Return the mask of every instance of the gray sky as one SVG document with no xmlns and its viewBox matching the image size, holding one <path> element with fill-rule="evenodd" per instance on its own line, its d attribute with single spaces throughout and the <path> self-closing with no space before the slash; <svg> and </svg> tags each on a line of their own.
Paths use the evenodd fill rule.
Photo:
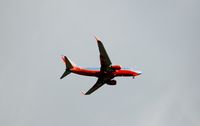
<svg viewBox="0 0 200 126">
<path fill-rule="evenodd" d="M 200 62 L 200 22 L 200 2 L 197 0 L 124 0 L 122 1 L 110 0 L 54 0 L 1 0 L 0 3 L 0 70 L 0 126 L 79 126 L 77 125 L 88 126 L 135 126 L 200 126 L 200 78 L 199 80 Z M 78 65 L 86 67 L 99 66 L 99 58 L 98 49 L 93 35 L 98 36 L 102 40 L 113 63 L 132 67 L 143 72 L 143 74 L 134 80 L 131 78 L 116 78 L 118 82 L 116 86 L 110 86 L 106 85 L 90 96 L 80 96 L 80 90 L 86 91 L 95 83 L 96 78 L 85 77 L 72 74 L 62 80 L 59 79 L 65 68 L 60 58 L 62 54 L 66 55 Z"/>
</svg>

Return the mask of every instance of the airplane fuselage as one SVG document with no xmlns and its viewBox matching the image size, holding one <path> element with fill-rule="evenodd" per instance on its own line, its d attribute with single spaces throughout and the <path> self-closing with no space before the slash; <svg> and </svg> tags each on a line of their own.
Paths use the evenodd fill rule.
<svg viewBox="0 0 200 126">
<path fill-rule="evenodd" d="M 77 67 L 73 67 L 75 68 L 70 69 L 71 72 L 77 74 L 87 76 L 99 77 L 103 75 L 106 76 L 110 76 L 111 78 L 123 76 L 124 77 L 134 77 L 140 75 L 140 73 L 138 72 L 133 72 L 135 71 L 125 69 L 115 70 L 107 72 L 103 71 L 103 72 L 100 70 L 94 70 Z"/>
</svg>

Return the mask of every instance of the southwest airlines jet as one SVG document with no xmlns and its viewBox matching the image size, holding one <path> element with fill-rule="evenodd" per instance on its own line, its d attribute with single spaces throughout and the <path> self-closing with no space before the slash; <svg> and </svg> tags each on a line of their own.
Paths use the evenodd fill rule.
<svg viewBox="0 0 200 126">
<path fill-rule="evenodd" d="M 126 68 L 123 68 L 119 65 L 112 65 L 112 63 L 101 41 L 95 37 L 98 47 L 100 55 L 100 63 L 101 65 L 99 69 L 97 68 L 82 68 L 77 66 L 70 61 L 70 59 L 65 56 L 62 56 L 62 60 L 64 61 L 66 68 L 65 72 L 63 74 L 60 78 L 61 79 L 68 75 L 68 74 L 73 73 L 81 75 L 88 76 L 96 77 L 98 78 L 96 83 L 85 93 L 81 92 L 85 95 L 89 95 L 105 84 L 110 85 L 116 85 L 117 81 L 113 79 L 116 77 L 134 77 L 139 75 L 142 73 L 139 71 L 134 71 L 130 69 Z"/>
</svg>

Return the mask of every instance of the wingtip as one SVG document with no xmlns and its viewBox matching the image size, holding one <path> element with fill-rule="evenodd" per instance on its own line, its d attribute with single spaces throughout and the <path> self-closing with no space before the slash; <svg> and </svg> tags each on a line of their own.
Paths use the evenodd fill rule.
<svg viewBox="0 0 200 126">
<path fill-rule="evenodd" d="M 82 91 L 81 90 L 81 95 L 85 96 L 84 95 L 86 94 Z"/>
<path fill-rule="evenodd" d="M 94 34 L 94 38 L 95 38 L 97 42 L 101 42 L 100 41 Z"/>
</svg>

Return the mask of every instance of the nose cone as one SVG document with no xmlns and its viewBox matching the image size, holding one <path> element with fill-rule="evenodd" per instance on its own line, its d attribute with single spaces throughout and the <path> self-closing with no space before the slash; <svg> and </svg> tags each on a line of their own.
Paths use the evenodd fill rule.
<svg viewBox="0 0 200 126">
<path fill-rule="evenodd" d="M 139 75 L 141 75 L 143 73 L 140 71 L 134 71 Z"/>
</svg>

